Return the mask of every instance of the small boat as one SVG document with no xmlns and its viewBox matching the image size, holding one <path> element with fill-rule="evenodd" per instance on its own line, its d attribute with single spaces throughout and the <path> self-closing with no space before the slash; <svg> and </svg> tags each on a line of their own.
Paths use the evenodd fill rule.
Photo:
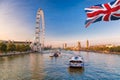
<svg viewBox="0 0 120 80">
<path fill-rule="evenodd" d="M 57 57 L 60 55 L 58 53 L 53 53 L 55 54 L 52 56 Z"/>
<path fill-rule="evenodd" d="M 80 68 L 84 67 L 84 65 L 83 58 L 80 56 L 74 56 L 70 58 L 69 62 L 69 66 L 73 68 L 79 68 L 82 67 Z"/>
<path fill-rule="evenodd" d="M 59 57 L 61 53 L 57 51 L 53 53 L 51 53 L 50 57 Z"/>
</svg>

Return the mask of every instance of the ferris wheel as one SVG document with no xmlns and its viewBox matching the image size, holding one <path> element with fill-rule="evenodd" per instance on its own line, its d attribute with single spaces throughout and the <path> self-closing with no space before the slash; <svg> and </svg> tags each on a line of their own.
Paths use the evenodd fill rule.
<svg viewBox="0 0 120 80">
<path fill-rule="evenodd" d="M 44 47 L 45 33 L 45 26 L 44 17 L 44 13 L 42 9 L 38 9 L 36 16 L 36 21 L 35 34 L 35 39 L 33 43 L 32 49 L 34 50 L 32 51 L 40 52 L 42 52 L 40 51 L 44 49 Z"/>
</svg>

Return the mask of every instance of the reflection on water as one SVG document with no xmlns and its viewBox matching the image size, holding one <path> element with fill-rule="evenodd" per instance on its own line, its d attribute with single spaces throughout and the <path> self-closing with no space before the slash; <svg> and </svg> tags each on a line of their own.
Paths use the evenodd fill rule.
<svg viewBox="0 0 120 80">
<path fill-rule="evenodd" d="M 20 78 L 24 73 L 24 65 L 22 65 L 22 63 L 21 59 L 23 59 L 24 62 L 24 55 L 23 56 L 22 54 L 20 59 L 19 56 L 16 56 L 12 57 L 14 56 L 6 57 L 2 57 L 1 56 L 2 60 L 0 60 L 0 79 L 3 80 L 9 80 L 20 79 Z M 25 61 L 26 63 L 27 61 L 28 60 Z"/>
<path fill-rule="evenodd" d="M 44 78 L 44 74 L 45 76 L 44 71 L 44 59 L 42 54 L 35 54 L 37 55 L 34 54 L 30 54 L 30 63 L 31 77 L 33 79 L 38 79 L 43 80 Z"/>
<path fill-rule="evenodd" d="M 120 78 L 120 55 L 103 54 L 99 53 L 87 52 L 80 52 L 66 51 L 62 51 L 62 52 L 61 56 L 56 58 L 54 57 L 49 57 L 49 52 L 48 52 L 44 54 L 35 54 L 33 53 L 24 55 L 5 57 L 0 57 L 0 80 L 119 80 Z M 84 59 L 84 68 L 69 68 L 69 59 L 75 52 L 75 55 L 82 55 L 82 56 Z"/>
<path fill-rule="evenodd" d="M 84 68 L 74 68 L 68 67 L 68 72 L 71 74 L 82 74 L 84 72 Z"/>
</svg>

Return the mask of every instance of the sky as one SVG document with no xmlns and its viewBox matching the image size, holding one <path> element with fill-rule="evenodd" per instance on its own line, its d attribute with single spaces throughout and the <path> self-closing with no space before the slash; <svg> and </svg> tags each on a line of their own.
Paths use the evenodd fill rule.
<svg viewBox="0 0 120 80">
<path fill-rule="evenodd" d="M 0 40 L 6 40 L 25 41 L 27 40 L 34 41 L 35 36 L 36 16 L 37 11 L 40 7 L 42 9 L 44 13 L 45 23 L 45 43 L 48 44 L 60 45 L 64 43 L 72 44 L 76 44 L 78 40 L 79 42 L 80 40 L 81 44 L 85 45 L 87 39 L 88 40 L 89 40 L 91 44 L 110 44 L 114 43 L 115 44 L 119 44 L 120 42 L 120 20 L 106 22 L 102 21 L 91 24 L 88 28 L 85 28 L 86 14 L 84 10 L 84 8 L 99 4 L 105 3 L 113 1 L 114 0 L 0 0 Z"/>
</svg>

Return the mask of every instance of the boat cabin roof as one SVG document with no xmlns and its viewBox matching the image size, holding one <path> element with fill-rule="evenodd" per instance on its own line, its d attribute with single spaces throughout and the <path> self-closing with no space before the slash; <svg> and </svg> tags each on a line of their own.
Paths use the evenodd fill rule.
<svg viewBox="0 0 120 80">
<path fill-rule="evenodd" d="M 71 57 L 70 61 L 83 61 L 83 58 L 80 56 L 73 56 L 75 57 Z"/>
</svg>

